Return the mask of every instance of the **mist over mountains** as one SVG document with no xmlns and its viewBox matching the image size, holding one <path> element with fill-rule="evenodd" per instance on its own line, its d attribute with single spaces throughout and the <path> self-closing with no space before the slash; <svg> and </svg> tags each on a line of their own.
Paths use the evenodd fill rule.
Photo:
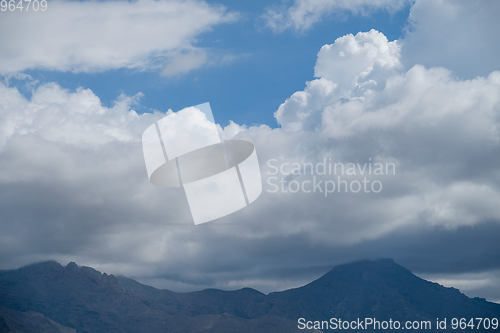
<svg viewBox="0 0 500 333">
<path fill-rule="evenodd" d="M 309 321 L 329 321 L 332 317 L 347 321 L 374 317 L 379 320 L 418 321 L 430 321 L 434 325 L 437 318 L 448 318 L 447 331 L 452 331 L 450 323 L 451 318 L 500 318 L 500 305 L 478 298 L 471 299 L 453 288 L 446 288 L 438 284 L 421 279 L 389 258 L 372 261 L 362 261 L 337 266 L 318 279 L 302 287 L 266 295 L 256 290 L 248 288 L 232 291 L 209 289 L 196 292 L 180 293 L 150 287 L 128 278 L 103 274 L 89 267 L 81 267 L 72 262 L 65 267 L 53 261 L 38 263 L 14 270 L 0 271 L 0 332 L 171 332 L 300 332 L 298 325 L 299 318 Z"/>
</svg>

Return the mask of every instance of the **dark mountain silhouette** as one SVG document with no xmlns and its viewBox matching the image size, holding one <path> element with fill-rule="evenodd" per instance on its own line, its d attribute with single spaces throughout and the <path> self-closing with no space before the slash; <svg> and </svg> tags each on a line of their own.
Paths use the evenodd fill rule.
<svg viewBox="0 0 500 333">
<path fill-rule="evenodd" d="M 451 330 L 450 318 L 500 318 L 500 305 L 477 298 L 472 299 L 460 293 L 457 289 L 449 288 L 421 279 L 389 259 L 373 261 L 363 261 L 337 266 L 320 278 L 302 287 L 266 295 L 249 288 L 232 291 L 209 289 L 197 292 L 183 293 L 155 289 L 127 278 L 103 274 L 89 267 L 79 267 L 73 262 L 64 267 L 55 262 L 45 262 L 7 271 L 0 271 L 0 332 L 90 332 L 184 332 L 299 332 L 297 319 L 302 318 L 313 321 L 321 321 L 336 318 L 351 320 L 374 318 L 380 321 L 392 319 L 400 321 L 429 320 L 435 325 L 436 318 L 448 318 L 447 330 L 457 332 L 461 330 Z"/>
<path fill-rule="evenodd" d="M 75 329 L 64 327 L 45 317 L 43 314 L 31 311 L 27 312 L 21 312 L 1 307 L 0 308 L 0 332 L 12 332 L 35 333 L 76 333 Z"/>
</svg>

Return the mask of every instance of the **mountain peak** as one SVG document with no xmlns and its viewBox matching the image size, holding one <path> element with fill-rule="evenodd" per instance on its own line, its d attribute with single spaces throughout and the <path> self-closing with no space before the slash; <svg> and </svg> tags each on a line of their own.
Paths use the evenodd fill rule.
<svg viewBox="0 0 500 333">
<path fill-rule="evenodd" d="M 354 262 L 337 265 L 328 272 L 318 279 L 310 283 L 315 285 L 322 284 L 339 283 L 339 281 L 349 281 L 353 283 L 362 283 L 369 280 L 373 283 L 383 283 L 398 276 L 398 279 L 410 280 L 421 279 L 415 276 L 412 272 L 396 263 L 392 258 L 382 258 L 380 259 L 368 260 L 362 260 Z"/>
<path fill-rule="evenodd" d="M 48 260 L 50 261 L 44 261 L 35 263 L 19 268 L 18 271 L 29 272 L 36 274 L 51 272 L 59 272 L 65 269 L 64 268 L 64 267 L 57 262 L 53 260 Z"/>
<path fill-rule="evenodd" d="M 71 262 L 67 264 L 66 269 L 68 269 L 72 270 L 78 268 L 78 266 L 75 262 Z"/>
</svg>

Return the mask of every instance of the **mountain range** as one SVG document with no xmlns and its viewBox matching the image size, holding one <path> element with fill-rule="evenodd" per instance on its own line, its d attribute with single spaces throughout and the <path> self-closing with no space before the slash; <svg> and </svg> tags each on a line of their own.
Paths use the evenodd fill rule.
<svg viewBox="0 0 500 333">
<path fill-rule="evenodd" d="M 209 289 L 196 292 L 182 293 L 156 289 L 125 277 L 103 274 L 89 267 L 81 267 L 71 262 L 65 267 L 54 261 L 42 262 L 17 269 L 0 271 L 0 332 L 97 333 L 131 332 L 136 333 L 177 332 L 181 333 L 208 332 L 258 332 L 262 333 L 301 332 L 301 328 L 322 324 L 309 331 L 323 332 L 333 328 L 332 323 L 342 324 L 338 320 L 350 322 L 373 318 L 381 322 L 398 321 L 403 326 L 406 321 L 430 322 L 433 329 L 426 331 L 436 331 L 436 320 L 447 320 L 447 327 L 438 331 L 465 332 L 493 332 L 498 330 L 480 328 L 452 329 L 451 318 L 500 318 L 500 304 L 492 303 L 480 298 L 469 298 L 456 289 L 444 287 L 438 284 L 421 279 L 390 259 L 361 261 L 337 266 L 318 279 L 302 287 L 266 295 L 256 290 L 248 288 L 232 291 Z M 365 324 L 351 331 L 374 331 Z"/>
</svg>

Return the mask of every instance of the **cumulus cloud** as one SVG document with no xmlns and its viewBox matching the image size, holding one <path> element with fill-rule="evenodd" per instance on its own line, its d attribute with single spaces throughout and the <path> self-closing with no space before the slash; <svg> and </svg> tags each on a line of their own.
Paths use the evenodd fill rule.
<svg viewBox="0 0 500 333">
<path fill-rule="evenodd" d="M 15 11 L 3 16 L 0 22 L 0 30 L 10 32 L 0 36 L 0 75 L 32 69 L 41 69 L 76 72 L 92 72 L 123 68 L 140 70 L 155 68 L 164 68 L 164 75 L 183 73 L 200 67 L 212 58 L 211 51 L 195 47 L 196 36 L 220 24 L 234 21 L 236 14 L 230 13 L 222 6 L 210 5 L 202 1 L 165 1 L 140 0 L 131 2 L 109 1 L 110 2 L 94 1 L 75 2 L 71 1 L 53 1 L 48 4 L 48 9 L 43 13 L 31 11 L 20 12 Z"/>
<path fill-rule="evenodd" d="M 380 32 L 372 30 L 366 33 L 361 32 L 354 36 L 350 34 L 339 38 L 332 44 L 323 46 L 319 52 L 314 72 L 319 79 L 307 83 L 307 88 L 303 91 L 296 92 L 283 104 L 279 108 L 275 115 L 278 122 L 285 129 L 298 129 L 315 127 L 321 123 L 321 112 L 325 106 L 342 98 L 361 97 L 365 94 L 369 94 L 374 90 L 380 90 L 384 86 L 386 78 L 395 73 L 401 66 L 399 59 L 400 55 L 400 47 L 397 41 L 388 42 L 387 38 Z"/>
<path fill-rule="evenodd" d="M 339 0 L 294 0 L 291 6 L 284 4 L 280 6 L 275 5 L 268 8 L 262 16 L 266 26 L 276 33 L 281 33 L 287 29 L 291 29 L 297 32 L 304 32 L 329 15 L 349 12 L 355 15 L 359 14 L 364 15 L 379 9 L 395 12 L 404 7 L 404 5 L 412 1 L 406 0 L 378 0 L 374 1 L 360 0 L 351 1 Z"/>
</svg>

